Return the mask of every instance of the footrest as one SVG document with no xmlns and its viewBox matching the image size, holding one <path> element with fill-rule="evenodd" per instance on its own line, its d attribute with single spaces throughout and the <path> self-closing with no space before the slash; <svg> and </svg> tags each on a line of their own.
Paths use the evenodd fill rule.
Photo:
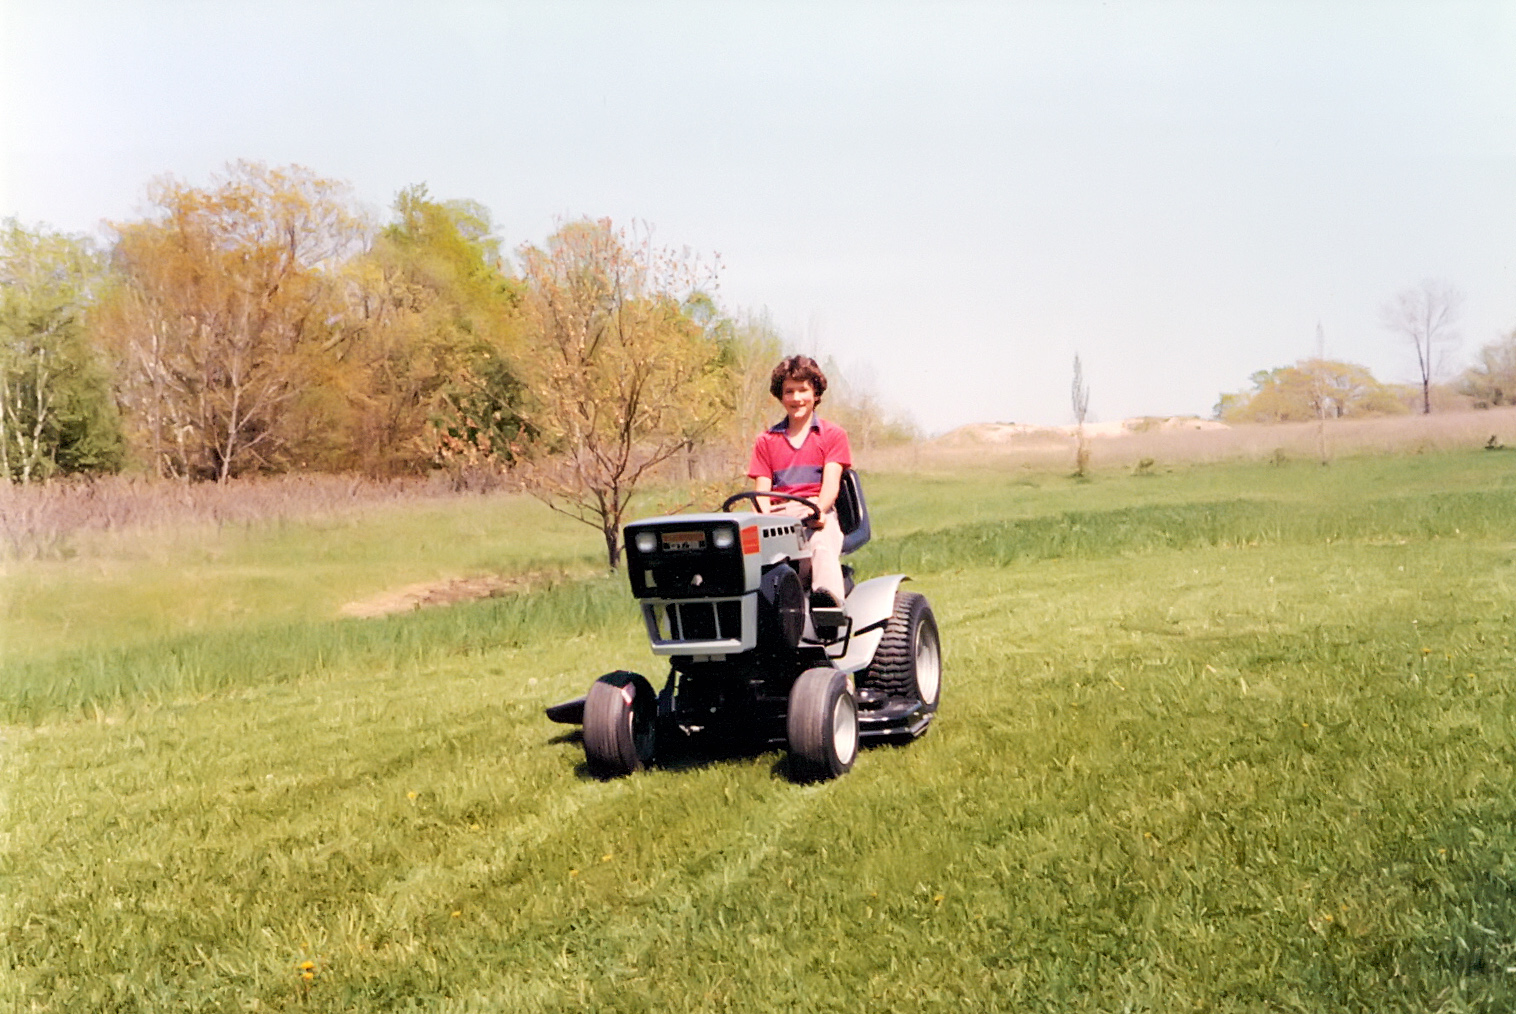
<svg viewBox="0 0 1516 1014">
<path fill-rule="evenodd" d="M 550 706 L 546 710 L 546 715 L 551 721 L 563 724 L 583 724 L 583 720 L 586 698 L 581 697 Z"/>
<path fill-rule="evenodd" d="M 817 628 L 835 628 L 842 627 L 846 622 L 846 614 L 844 608 L 839 607 L 812 607 L 811 614 L 813 626 Z"/>
</svg>

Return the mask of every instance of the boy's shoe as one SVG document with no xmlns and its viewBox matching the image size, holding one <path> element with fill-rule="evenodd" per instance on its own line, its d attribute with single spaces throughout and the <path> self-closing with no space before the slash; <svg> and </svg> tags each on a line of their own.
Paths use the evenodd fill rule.
<svg viewBox="0 0 1516 1014">
<path fill-rule="evenodd" d="M 818 638 L 824 640 L 834 640 L 839 636 L 839 632 L 846 622 L 846 615 L 842 606 L 830 591 L 818 590 L 811 593 L 810 600 L 812 623 Z"/>
</svg>

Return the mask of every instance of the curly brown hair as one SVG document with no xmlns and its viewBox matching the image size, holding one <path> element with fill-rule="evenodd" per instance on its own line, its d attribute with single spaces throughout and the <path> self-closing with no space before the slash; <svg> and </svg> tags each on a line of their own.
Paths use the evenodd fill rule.
<svg viewBox="0 0 1516 1014">
<path fill-rule="evenodd" d="M 782 397 L 784 383 L 789 380 L 807 381 L 812 385 L 818 405 L 827 387 L 827 380 L 820 367 L 814 359 L 801 355 L 794 355 L 783 360 L 772 370 L 770 392 L 777 399 Z"/>
</svg>

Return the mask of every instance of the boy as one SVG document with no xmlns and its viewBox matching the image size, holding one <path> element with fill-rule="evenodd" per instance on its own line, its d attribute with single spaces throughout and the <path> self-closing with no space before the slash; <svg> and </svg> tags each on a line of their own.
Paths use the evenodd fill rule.
<svg viewBox="0 0 1516 1014">
<path fill-rule="evenodd" d="M 822 514 L 810 527 L 812 605 L 817 607 L 840 606 L 846 595 L 840 560 L 843 536 L 835 510 L 843 471 L 852 465 L 847 434 L 842 428 L 815 416 L 828 382 L 814 359 L 797 355 L 784 359 L 772 372 L 770 392 L 783 404 L 786 418 L 757 436 L 747 475 L 754 480 L 754 489 L 805 497 L 816 503 Z M 758 499 L 759 510 L 804 517 L 810 514 L 809 508 L 795 501 Z"/>
</svg>

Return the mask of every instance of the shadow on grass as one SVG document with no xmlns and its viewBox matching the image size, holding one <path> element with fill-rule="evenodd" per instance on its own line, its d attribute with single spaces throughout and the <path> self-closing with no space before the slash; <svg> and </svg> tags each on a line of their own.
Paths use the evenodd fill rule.
<svg viewBox="0 0 1516 1014">
<path fill-rule="evenodd" d="M 751 760 L 775 751 L 776 746 L 770 743 L 750 742 L 745 743 L 719 739 L 713 736 L 696 737 L 682 736 L 668 741 L 661 741 L 650 767 L 659 771 L 678 772 L 696 771 L 721 765 Z M 584 781 L 612 781 L 625 775 L 607 774 L 591 766 L 587 760 L 580 760 L 574 767 L 575 776 Z M 558 746 L 568 744 L 583 744 L 583 728 L 577 727 L 553 736 L 545 741 L 545 746 Z M 775 778 L 801 783 L 790 774 L 787 754 L 781 751 L 770 769 Z"/>
<path fill-rule="evenodd" d="M 815 780 L 804 777 L 792 769 L 789 753 L 779 744 L 771 743 L 722 741 L 713 736 L 685 736 L 668 743 L 661 742 L 650 767 L 655 770 L 675 773 L 696 771 L 753 760 L 777 752 L 769 768 L 772 778 L 796 785 L 814 784 Z M 574 765 L 574 776 L 583 781 L 612 781 L 628 775 L 608 774 L 596 769 L 584 759 Z M 576 728 L 548 739 L 544 745 L 583 744 L 583 728 Z M 900 749 L 910 744 L 891 740 L 861 744 L 860 756 L 878 750 Z"/>
</svg>

